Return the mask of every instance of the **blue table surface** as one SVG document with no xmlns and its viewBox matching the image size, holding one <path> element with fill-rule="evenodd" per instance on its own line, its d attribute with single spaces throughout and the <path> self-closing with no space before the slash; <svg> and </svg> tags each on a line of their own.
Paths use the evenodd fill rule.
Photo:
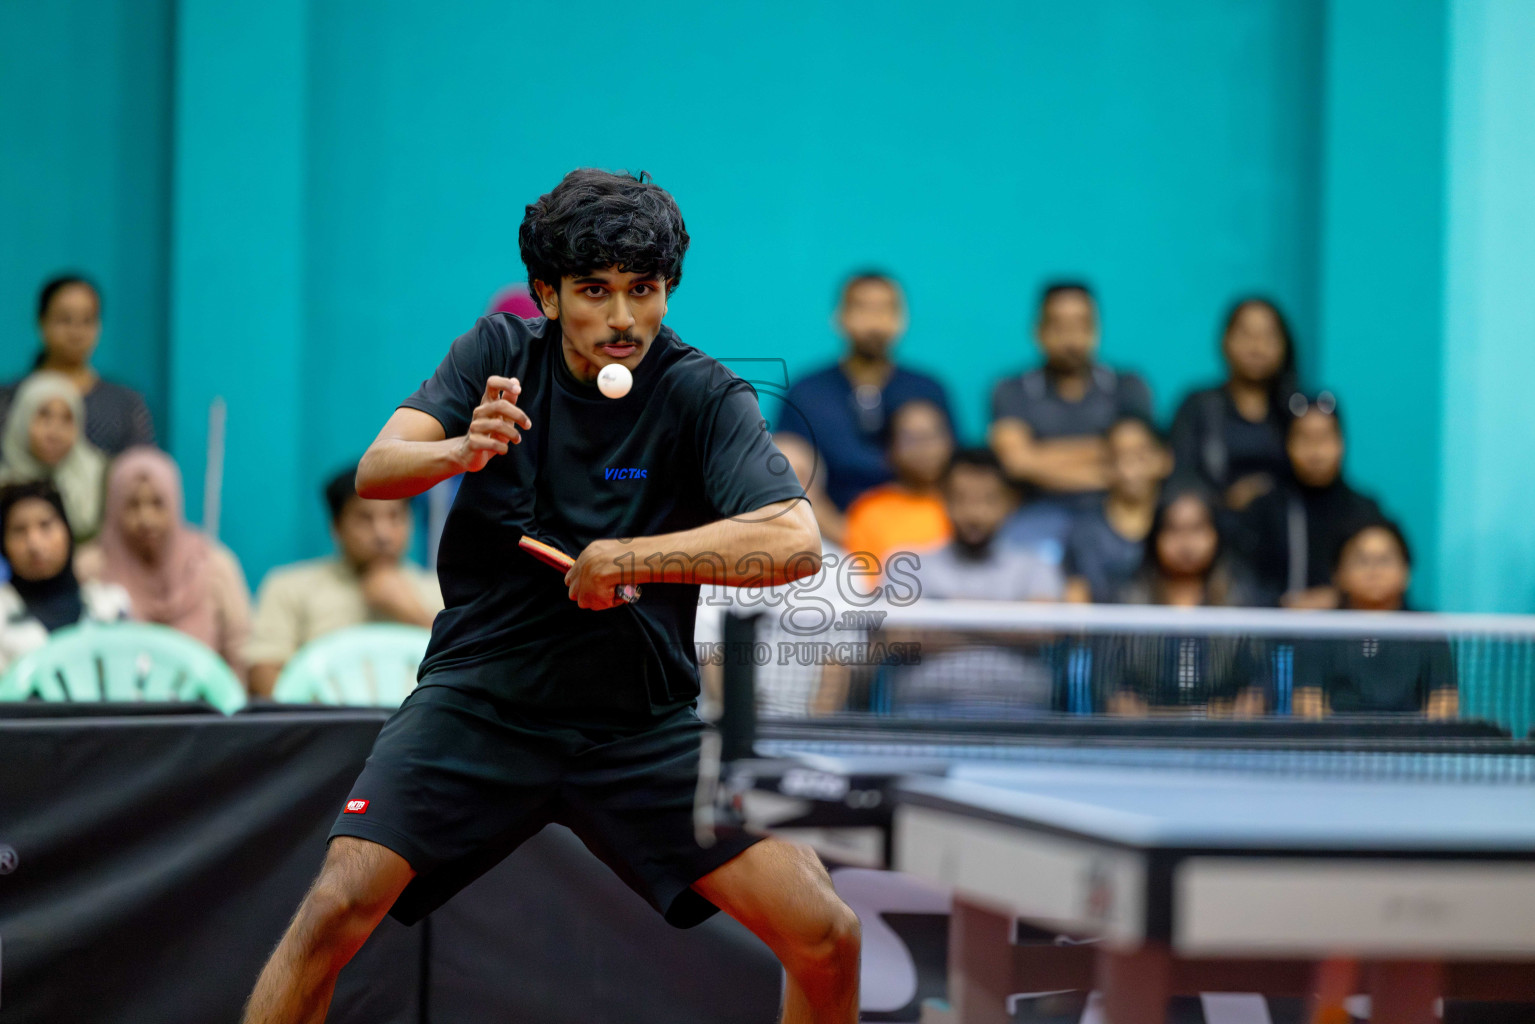
<svg viewBox="0 0 1535 1024">
<path fill-rule="evenodd" d="M 1440 853 L 1477 852 L 1535 854 L 1535 758 L 1515 755 L 1304 750 L 1039 746 L 1023 743 L 936 746 L 917 743 L 785 741 L 772 753 L 795 756 L 808 766 L 843 772 L 886 772 L 905 776 L 898 789 L 925 803 L 939 801 L 958 812 L 997 817 L 1142 848 L 1299 849 Z"/>
<path fill-rule="evenodd" d="M 963 813 L 971 810 L 1141 848 L 1293 849 L 1443 852 L 1474 851 L 1535 853 L 1535 785 L 1209 773 L 1186 770 L 1077 765 L 1006 765 L 962 763 L 953 765 L 945 777 L 910 777 L 899 786 L 904 793 L 942 800 Z"/>
</svg>

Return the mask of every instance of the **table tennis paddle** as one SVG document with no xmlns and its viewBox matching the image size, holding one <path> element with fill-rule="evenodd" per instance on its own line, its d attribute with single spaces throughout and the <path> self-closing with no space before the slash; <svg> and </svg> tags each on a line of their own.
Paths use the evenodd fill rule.
<svg viewBox="0 0 1535 1024">
<path fill-rule="evenodd" d="M 537 559 L 565 573 L 574 565 L 575 559 L 554 546 L 524 534 L 519 540 L 519 547 Z M 617 587 L 618 598 L 626 603 L 632 603 L 640 599 L 641 590 L 638 584 L 622 584 Z"/>
</svg>

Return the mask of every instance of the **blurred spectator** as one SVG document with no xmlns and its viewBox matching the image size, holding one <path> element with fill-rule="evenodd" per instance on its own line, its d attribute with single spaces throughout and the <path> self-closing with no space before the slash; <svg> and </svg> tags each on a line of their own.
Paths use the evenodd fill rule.
<svg viewBox="0 0 1535 1024">
<path fill-rule="evenodd" d="M 1262 713 L 1268 687 L 1260 669 L 1265 663 L 1250 637 L 1156 634 L 1103 637 L 1094 644 L 1094 663 L 1104 707 L 1114 714 L 1139 715 L 1154 709 L 1182 709 L 1214 715 Z M 1169 489 L 1158 506 L 1147 541 L 1143 569 L 1122 593 L 1125 603 L 1156 604 L 1186 607 L 1246 604 L 1248 588 L 1243 585 L 1239 568 L 1224 555 L 1214 497 L 1200 488 L 1186 485 Z"/>
<path fill-rule="evenodd" d="M 923 399 L 940 408 L 946 420 L 951 420 L 946 392 L 937 379 L 894 364 L 890 353 L 907 328 L 905 297 L 896 281 L 881 272 L 859 272 L 844 285 L 835 320 L 846 341 L 846 352 L 838 363 L 804 377 L 790 385 L 778 418 L 777 432 L 799 436 L 819 450 L 825 467 L 825 490 L 836 510 L 845 511 L 860 494 L 893 479 L 883 443 L 892 411 L 910 400 Z M 840 530 L 828 530 L 824 521 L 821 530 L 829 540 L 842 541 Z"/>
<path fill-rule="evenodd" d="M 1183 607 L 1251 605 L 1254 594 L 1241 565 L 1229 556 L 1219 526 L 1216 504 L 1212 496 L 1197 486 L 1185 484 L 1169 488 L 1158 504 L 1147 537 L 1141 568 L 1120 593 L 1121 603 L 1166 605 Z"/>
<path fill-rule="evenodd" d="M 242 680 L 246 677 L 245 646 L 250 633 L 251 605 L 247 582 L 235 556 L 223 545 L 189 526 L 184 519 L 182 477 L 173 459 L 157 449 L 136 446 L 114 461 L 109 475 L 102 533 L 97 544 L 82 549 L 75 565 L 81 579 L 100 579 L 122 586 L 130 596 L 134 619 L 170 626 L 198 640 L 219 653 Z"/>
<path fill-rule="evenodd" d="M 1145 538 L 1151 530 L 1162 483 L 1171 470 L 1171 460 L 1159 434 L 1148 420 L 1128 415 L 1118 420 L 1104 436 L 1109 455 L 1109 490 L 1101 503 L 1074 516 L 1066 541 L 1062 568 L 1068 577 L 1067 600 L 1081 602 L 1112 603 L 1143 563 Z"/>
<path fill-rule="evenodd" d="M 954 537 L 945 545 L 922 553 L 916 574 L 922 598 L 1021 601 L 1059 601 L 1065 586 L 1058 567 L 1030 551 L 1005 544 L 998 534 L 1018 498 L 989 448 L 961 450 L 951 461 L 943 485 L 943 494 Z M 996 633 L 983 642 L 948 631 L 885 629 L 880 635 L 883 642 L 919 644 L 920 663 L 888 669 L 888 695 L 891 713 L 925 717 L 1028 717 L 1050 711 L 1053 695 L 1053 676 L 1036 636 Z"/>
<path fill-rule="evenodd" d="M 1434 718 L 1454 718 L 1458 712 L 1457 676 L 1453 652 L 1443 637 L 1402 638 L 1351 637 L 1346 639 L 1318 638 L 1295 645 L 1293 713 L 1305 717 L 1354 712 L 1419 712 Z M 1356 523 L 1340 547 L 1336 558 L 1335 579 L 1345 609 L 1373 611 L 1403 611 L 1410 577 L 1411 555 L 1405 537 L 1394 523 L 1383 519 Z"/>
<path fill-rule="evenodd" d="M 59 492 L 44 480 L 0 487 L 0 545 L 13 573 L 9 582 L 0 585 L 0 672 L 4 671 L 15 659 L 44 645 L 52 631 L 84 622 L 112 622 L 128 618 L 129 598 L 123 589 L 113 584 L 79 582 L 72 569 L 74 542 Z"/>
<path fill-rule="evenodd" d="M 366 622 L 393 622 L 429 627 L 443 603 L 436 578 L 404 558 L 411 531 L 411 515 L 408 500 L 364 500 L 355 493 L 355 466 L 331 478 L 324 489 L 338 555 L 271 570 L 258 591 L 255 616 L 246 652 L 252 693 L 269 696 L 282 667 L 304 644 L 327 633 Z"/>
<path fill-rule="evenodd" d="M 1069 511 L 1092 506 L 1108 486 L 1108 455 L 1103 436 L 1112 424 L 1127 414 L 1151 419 L 1151 393 L 1140 377 L 1098 364 L 1099 328 L 1095 299 L 1085 283 L 1064 282 L 1047 285 L 1042 294 L 1035 336 L 1045 358 L 1043 367 L 1001 380 L 992 392 L 992 422 L 988 439 L 1010 477 Z"/>
<path fill-rule="evenodd" d="M 1289 468 L 1285 450 L 1285 430 L 1288 419 L 1287 399 L 1295 390 L 1293 343 L 1287 324 L 1277 307 L 1260 297 L 1238 301 L 1226 318 L 1220 346 L 1229 372 L 1224 384 L 1189 394 L 1174 416 L 1171 437 L 1177 472 L 1198 478 L 1222 497 L 1227 508 L 1238 512 L 1287 478 Z"/>
<path fill-rule="evenodd" d="M 1351 523 L 1384 517 L 1376 501 L 1353 490 L 1341 477 L 1345 446 L 1340 411 L 1333 395 L 1324 391 L 1313 399 L 1298 394 L 1291 397 L 1290 410 L 1294 417 L 1288 428 L 1286 449 L 1292 470 L 1287 485 L 1253 500 L 1240 524 L 1240 545 L 1256 575 L 1263 601 L 1295 608 L 1334 608 L 1339 602 L 1333 583 L 1333 559 Z"/>
<path fill-rule="evenodd" d="M 486 315 L 499 312 L 509 313 L 526 320 L 532 320 L 544 316 L 535 300 L 531 297 L 526 284 L 513 282 L 504 287 L 493 295 L 485 311 Z"/>
<path fill-rule="evenodd" d="M 889 417 L 888 458 L 896 476 L 893 482 L 875 487 L 857 498 L 847 511 L 846 549 L 854 555 L 864 552 L 874 555 L 882 573 L 895 553 L 921 551 L 949 540 L 950 526 L 940 486 L 955 448 L 946 413 L 935 403 L 920 399 L 906 402 L 893 410 Z"/>
<path fill-rule="evenodd" d="M 136 391 L 102 379 L 89 363 L 100 335 L 102 302 L 98 288 L 81 276 L 67 275 L 49 280 L 40 292 L 37 308 L 37 322 L 43 348 L 34 362 L 34 369 L 57 372 L 68 378 L 83 398 L 86 412 L 84 420 L 87 439 L 97 448 L 113 456 L 135 445 L 154 445 L 155 437 L 152 419 L 142 396 Z M 0 388 L 0 419 L 2 421 L 19 385 L 15 384 Z"/>
<path fill-rule="evenodd" d="M 785 655 L 786 645 L 826 640 L 831 628 L 824 618 L 838 601 L 838 568 L 846 554 L 834 542 L 822 541 L 821 571 L 788 584 L 768 587 L 702 586 L 693 637 L 700 652 L 700 673 L 708 706 L 700 709 L 706 718 L 718 713 L 722 698 L 724 617 L 727 613 L 745 617 L 758 616 L 754 640 L 772 655 L 758 666 L 753 676 L 757 714 L 764 717 L 798 718 L 842 711 L 848 691 L 848 667 L 834 661 Z M 793 472 L 806 489 L 816 473 L 815 452 L 794 437 L 795 444 L 781 446 Z"/>
<path fill-rule="evenodd" d="M 1059 569 L 1028 550 L 1002 544 L 997 533 L 1017 503 L 1016 493 L 1005 477 L 995 455 L 987 448 L 962 450 L 954 456 L 944 480 L 943 497 L 953 536 L 946 545 L 920 554 L 921 564 L 916 573 L 923 597 L 958 599 L 990 599 L 1012 601 L 1053 601 L 1062 599 L 1065 585 Z"/>
<path fill-rule="evenodd" d="M 82 436 L 85 412 L 80 393 L 66 376 L 50 371 L 39 371 L 26 378 L 16 393 L 0 436 L 0 484 L 47 480 L 60 492 L 74 538 L 82 541 L 94 536 L 100 527 L 107 458 Z"/>
</svg>

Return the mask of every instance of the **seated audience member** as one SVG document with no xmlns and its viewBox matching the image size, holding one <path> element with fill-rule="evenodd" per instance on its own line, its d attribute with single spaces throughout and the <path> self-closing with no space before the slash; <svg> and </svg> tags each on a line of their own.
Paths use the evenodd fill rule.
<svg viewBox="0 0 1535 1024">
<path fill-rule="evenodd" d="M 408 500 L 368 500 L 356 495 L 354 467 L 335 476 L 324 488 L 338 554 L 272 570 L 261 585 L 246 655 L 252 693 L 268 696 L 284 663 L 308 642 L 327 633 L 367 622 L 392 622 L 429 627 L 443 603 L 436 578 L 404 558 L 411 531 L 411 514 Z"/>
<path fill-rule="evenodd" d="M 822 541 L 821 571 L 787 584 L 763 587 L 702 586 L 693 637 L 700 653 L 700 672 L 707 701 L 716 708 L 721 703 L 723 658 L 732 655 L 719 645 L 723 644 L 725 614 L 757 618 L 754 641 L 771 655 L 765 663 L 757 665 L 753 677 L 757 715 L 767 718 L 799 718 L 842 711 L 848 691 L 848 666 L 813 654 L 809 645 L 830 639 L 850 640 L 854 637 L 832 634 L 830 617 L 838 598 L 838 570 L 846 553 L 832 542 Z M 807 491 L 817 471 L 815 452 L 807 445 L 800 443 L 781 447 L 790 467 Z"/>
<path fill-rule="evenodd" d="M 1017 503 L 1017 494 L 1006 479 L 994 454 L 988 448 L 962 450 L 954 456 L 943 482 L 943 496 L 953 538 L 943 546 L 920 553 L 920 568 L 915 571 L 923 597 L 954 599 L 988 599 L 1010 601 L 1057 601 L 1064 595 L 1064 583 L 1059 569 L 1027 549 L 1008 546 L 999 539 L 999 530 Z"/>
<path fill-rule="evenodd" d="M 1103 703 L 1112 714 L 1142 714 L 1152 709 L 1201 710 L 1210 714 L 1257 714 L 1263 710 L 1267 688 L 1258 671 L 1263 663 L 1250 639 L 1241 637 L 1151 634 L 1100 637 L 1094 644 L 1094 662 Z M 1122 602 L 1189 607 L 1240 605 L 1248 602 L 1240 570 L 1224 553 L 1215 499 L 1201 488 L 1185 485 L 1169 489 L 1159 504 L 1148 535 L 1142 568 L 1121 593 Z"/>
<path fill-rule="evenodd" d="M 1043 367 L 1001 380 L 993 390 L 989 441 L 1010 478 L 1048 501 L 1041 503 L 1069 512 L 1095 505 L 1108 485 L 1108 454 L 1103 435 L 1113 423 L 1127 414 L 1151 418 L 1152 395 L 1140 377 L 1098 363 L 1099 327 L 1094 296 L 1084 283 L 1054 283 L 1043 289 L 1035 335 L 1045 360 Z M 1068 520 L 1061 518 L 1060 529 L 1063 536 Z"/>
<path fill-rule="evenodd" d="M 1150 531 L 1163 480 L 1168 476 L 1171 463 L 1162 440 L 1150 422 L 1135 415 L 1120 418 L 1104 435 L 1109 454 L 1109 489 L 1102 502 L 1075 515 L 1067 535 L 1062 568 L 1068 577 L 1067 599 L 1076 602 L 1112 603 L 1143 563 L 1145 538 Z"/>
<path fill-rule="evenodd" d="M 1294 714 L 1316 718 L 1329 713 L 1419 712 L 1434 718 L 1454 718 L 1458 712 L 1457 674 L 1452 650 L 1445 638 L 1319 638 L 1296 644 L 1294 660 Z M 1350 529 L 1337 554 L 1334 577 L 1344 609 L 1366 611 L 1403 611 L 1410 578 L 1411 554 L 1404 535 L 1394 523 L 1383 519 L 1359 522 Z"/>
<path fill-rule="evenodd" d="M 33 369 L 60 373 L 69 379 L 84 402 L 86 439 L 106 454 L 115 455 L 134 445 L 154 445 L 155 435 L 147 404 L 138 392 L 101 378 L 90 364 L 101 330 L 101 297 L 94 284 L 82 277 L 67 274 L 45 283 L 37 304 L 37 324 L 42 346 Z M 18 384 L 0 388 L 0 421 L 14 397 Z"/>
<path fill-rule="evenodd" d="M 1290 475 L 1285 449 L 1285 430 L 1289 416 L 1287 401 L 1295 389 L 1294 356 L 1289 328 L 1278 308 L 1265 299 L 1249 298 L 1235 304 L 1226 319 L 1220 347 L 1229 372 L 1224 384 L 1190 394 L 1178 408 L 1170 434 L 1177 473 L 1198 478 L 1219 495 L 1228 509 L 1241 512 L 1257 497 L 1271 491 Z"/>
<path fill-rule="evenodd" d="M 250 633 L 251 605 L 246 579 L 234 555 L 223 545 L 189 526 L 184 519 L 182 477 L 171 457 L 154 448 L 136 446 L 114 461 L 108 479 L 105 519 L 98 543 L 81 551 L 76 566 L 81 579 L 99 579 L 121 586 L 131 596 L 133 619 L 170 626 L 198 640 L 219 653 L 241 679 L 245 679 L 245 645 Z"/>
<path fill-rule="evenodd" d="M 80 583 L 73 570 L 74 542 L 59 493 L 47 482 L 38 481 L 0 486 L 0 546 L 11 569 L 10 581 L 0 585 L 0 672 L 4 671 L 14 660 L 46 644 L 49 634 L 61 628 L 87 622 L 115 622 L 129 617 L 129 596 L 117 585 L 91 582 Z"/>
<path fill-rule="evenodd" d="M 774 443 L 792 466 L 805 468 L 806 472 L 800 474 L 800 481 L 809 500 L 825 545 L 839 548 L 846 535 L 846 515 L 832 501 L 825 487 L 826 464 L 812 445 L 798 434 L 780 432 L 773 436 Z"/>
<path fill-rule="evenodd" d="M 40 371 L 28 376 L 16 393 L 0 436 L 0 484 L 48 481 L 60 492 L 74 538 L 82 542 L 94 536 L 100 527 L 107 460 L 83 435 L 85 407 L 77 390 L 65 376 L 49 371 Z"/>
<path fill-rule="evenodd" d="M 1239 529 L 1240 545 L 1255 574 L 1264 603 L 1296 608 L 1336 608 L 1339 599 L 1333 585 L 1332 560 L 1350 523 L 1384 517 L 1376 501 L 1353 490 L 1342 478 L 1344 442 L 1340 411 L 1331 393 L 1323 392 L 1313 400 L 1297 395 L 1290 400 L 1294 418 L 1288 427 L 1286 448 L 1292 472 L 1286 485 L 1254 500 L 1242 518 Z"/>
<path fill-rule="evenodd" d="M 1212 495 L 1197 485 L 1182 483 L 1169 487 L 1158 502 L 1147 537 L 1141 567 L 1119 593 L 1120 603 L 1165 605 L 1183 607 L 1252 605 L 1253 591 L 1242 565 L 1229 555 L 1219 525 L 1217 503 Z"/>
<path fill-rule="evenodd" d="M 869 553 L 877 560 L 877 569 L 883 573 L 893 555 L 930 548 L 949 540 L 950 530 L 941 485 L 955 446 L 948 419 L 940 407 L 926 400 L 912 400 L 895 409 L 889 418 L 888 455 L 896 480 L 865 492 L 852 503 L 847 514 L 846 547 L 850 554 Z"/>
<path fill-rule="evenodd" d="M 998 532 L 1016 504 L 1016 493 L 989 448 L 963 450 L 953 457 L 942 490 L 954 537 L 947 544 L 920 554 L 920 566 L 915 573 L 922 598 L 1018 601 L 1053 601 L 1061 599 L 1065 586 L 1058 567 L 1029 550 L 1004 544 Z M 890 642 L 915 642 L 921 644 L 921 664 L 892 669 L 889 683 L 893 710 L 901 714 L 964 717 L 1041 713 L 1051 708 L 1053 679 L 1037 637 L 998 635 L 983 643 L 950 634 L 909 634 L 888 629 L 881 638 Z"/>
<path fill-rule="evenodd" d="M 845 511 L 861 493 L 890 481 L 894 475 L 883 444 L 892 410 L 919 398 L 936 405 L 949 420 L 949 403 L 944 388 L 935 378 L 895 364 L 891 352 L 907 328 L 905 297 L 896 281 L 884 273 L 864 272 L 852 276 L 843 287 L 835 321 L 846 342 L 846 352 L 837 363 L 802 378 L 790 386 L 778 417 L 777 433 L 797 435 L 818 450 L 825 465 L 824 488 L 836 511 Z M 827 530 L 827 521 L 836 517 L 822 514 L 822 533 L 829 540 L 841 542 L 841 530 Z"/>
</svg>

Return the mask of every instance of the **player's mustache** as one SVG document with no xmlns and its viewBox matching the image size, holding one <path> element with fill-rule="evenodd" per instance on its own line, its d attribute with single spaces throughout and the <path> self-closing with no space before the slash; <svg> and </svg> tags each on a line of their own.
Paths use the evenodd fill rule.
<svg viewBox="0 0 1535 1024">
<path fill-rule="evenodd" d="M 623 344 L 632 345 L 637 347 L 642 344 L 641 340 L 625 330 L 624 332 L 615 332 L 613 337 L 600 343 L 602 345 L 614 345 Z"/>
</svg>

